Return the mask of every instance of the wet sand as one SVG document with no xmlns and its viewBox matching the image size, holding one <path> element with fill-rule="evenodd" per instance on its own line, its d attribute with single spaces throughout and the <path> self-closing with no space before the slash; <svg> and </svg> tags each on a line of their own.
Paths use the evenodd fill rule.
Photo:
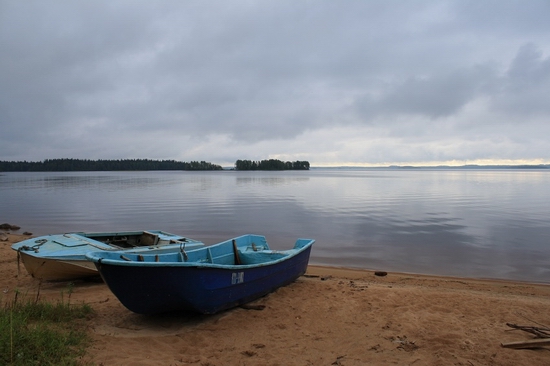
<svg viewBox="0 0 550 366">
<path fill-rule="evenodd" d="M 210 316 L 185 313 L 175 313 L 152 316 L 137 315 L 124 308 L 103 282 L 75 281 L 70 298 L 71 303 L 89 303 L 96 313 L 86 322 L 93 341 L 85 360 L 98 365 L 192 365 L 208 366 L 229 365 L 530 365 L 550 365 L 550 348 L 524 349 L 503 348 L 501 343 L 533 340 L 535 335 L 519 330 L 512 330 L 506 323 L 539 327 L 550 326 L 550 285 L 492 280 L 480 280 L 397 273 L 377 276 L 374 271 L 310 266 L 307 273 L 292 284 L 276 291 L 254 302 L 265 307 L 261 310 L 237 308 Z M 40 291 L 40 299 L 60 300 L 62 291 L 66 301 L 69 282 L 41 283 L 29 276 L 21 263 L 18 276 L 17 254 L 10 248 L 12 243 L 29 238 L 21 235 L 8 234 L 8 241 L 0 241 L 0 284 L 4 301 L 14 294 L 15 290 L 32 295 Z"/>
</svg>

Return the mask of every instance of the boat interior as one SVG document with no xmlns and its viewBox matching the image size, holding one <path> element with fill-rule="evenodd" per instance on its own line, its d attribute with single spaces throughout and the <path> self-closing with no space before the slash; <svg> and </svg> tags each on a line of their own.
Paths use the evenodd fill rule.
<svg viewBox="0 0 550 366">
<path fill-rule="evenodd" d="M 193 263 L 223 265 L 251 265 L 265 263 L 275 261 L 281 259 L 290 255 L 312 241 L 308 239 L 299 239 L 292 250 L 280 251 L 271 250 L 263 238 L 257 245 L 254 241 L 245 240 L 241 237 L 208 247 L 192 250 L 187 252 L 183 249 L 162 254 L 121 253 L 113 252 L 105 252 L 97 253 L 101 260 L 110 260 L 132 262 L 140 262 L 144 264 L 148 262 L 175 263 L 181 263 L 186 262 Z"/>
<path fill-rule="evenodd" d="M 257 263 L 262 253 L 265 255 L 267 252 L 276 253 L 279 257 L 284 256 L 282 253 L 270 251 L 266 243 L 263 245 L 257 245 L 253 242 L 248 245 L 241 243 L 237 244 L 236 240 L 234 239 L 223 243 L 187 252 L 183 250 L 165 254 L 128 254 L 130 253 L 121 254 L 119 258 L 126 261 L 151 262 L 186 262 L 205 263 L 225 265 L 241 265 Z M 243 261 L 244 257 L 246 262 Z"/>
<path fill-rule="evenodd" d="M 232 250 L 226 253 L 216 253 L 219 255 L 214 255 L 211 250 L 208 248 L 204 250 L 193 251 L 188 253 L 183 252 L 164 254 L 129 254 L 131 253 L 120 254 L 117 259 L 121 259 L 125 261 L 150 262 L 160 262 L 167 263 L 172 262 L 206 263 L 220 265 L 248 265 L 259 264 L 274 261 L 288 256 L 289 252 L 273 251 L 269 250 L 261 251 L 244 251 L 237 248 L 237 254 Z"/>
<path fill-rule="evenodd" d="M 146 231 L 141 232 L 135 232 L 111 234 L 90 234 L 82 235 L 87 237 L 122 249 L 140 247 L 153 246 L 161 244 L 172 244 L 185 243 L 190 241 L 189 239 L 184 237 L 170 236 L 164 235 L 162 239 L 158 233 Z"/>
</svg>

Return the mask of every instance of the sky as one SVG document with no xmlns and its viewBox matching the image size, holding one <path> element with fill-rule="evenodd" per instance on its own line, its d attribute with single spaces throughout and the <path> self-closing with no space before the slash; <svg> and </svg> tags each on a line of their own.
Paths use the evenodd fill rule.
<svg viewBox="0 0 550 366">
<path fill-rule="evenodd" d="M 230 167 L 238 160 L 307 160 L 313 166 L 461 165 L 466 164 L 550 164 L 550 0 L 348 0 L 336 1 L 314 0 L 127 1 L 115 0 L 0 0 L 0 161 L 37 161 L 60 158 L 99 159 L 146 159 L 209 162 Z"/>
</svg>

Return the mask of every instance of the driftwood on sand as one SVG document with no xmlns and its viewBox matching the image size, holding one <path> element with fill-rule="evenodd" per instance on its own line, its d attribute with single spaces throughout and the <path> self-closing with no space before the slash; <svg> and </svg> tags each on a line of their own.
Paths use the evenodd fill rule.
<svg viewBox="0 0 550 366">
<path fill-rule="evenodd" d="M 521 349 L 526 348 L 538 348 L 550 345 L 550 328 L 546 327 L 524 326 L 519 325 L 511 323 L 505 324 L 515 330 L 521 330 L 535 335 L 536 338 L 531 340 L 511 342 L 505 343 L 501 343 L 501 346 L 507 348 Z"/>
</svg>

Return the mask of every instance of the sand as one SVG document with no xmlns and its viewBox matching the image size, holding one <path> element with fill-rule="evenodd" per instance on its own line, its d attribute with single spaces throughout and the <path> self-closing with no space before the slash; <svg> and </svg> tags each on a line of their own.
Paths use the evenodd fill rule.
<svg viewBox="0 0 550 366">
<path fill-rule="evenodd" d="M 310 266 L 307 274 L 291 284 L 252 303 L 266 306 L 263 310 L 237 308 L 211 316 L 183 313 L 149 316 L 137 315 L 124 308 L 103 282 L 75 281 L 70 298 L 71 303 L 89 303 L 95 313 L 86 323 L 93 342 L 84 360 L 98 365 L 334 365 L 550 365 L 550 348 L 526 349 L 503 348 L 500 343 L 533 340 L 534 336 L 528 332 L 511 329 L 506 323 L 539 327 L 550 326 L 550 285 L 490 280 L 479 280 L 396 273 L 389 273 L 385 276 L 376 276 L 374 271 Z M 22 265 L 18 276 L 17 255 L 10 247 L 12 243 L 28 238 L 21 235 L 8 234 L 8 241 L 0 241 L 0 279 L 5 300 L 17 290 L 31 295 L 39 292 L 42 299 L 61 299 L 62 291 L 66 301 L 69 283 L 40 283 L 28 275 Z"/>
</svg>

